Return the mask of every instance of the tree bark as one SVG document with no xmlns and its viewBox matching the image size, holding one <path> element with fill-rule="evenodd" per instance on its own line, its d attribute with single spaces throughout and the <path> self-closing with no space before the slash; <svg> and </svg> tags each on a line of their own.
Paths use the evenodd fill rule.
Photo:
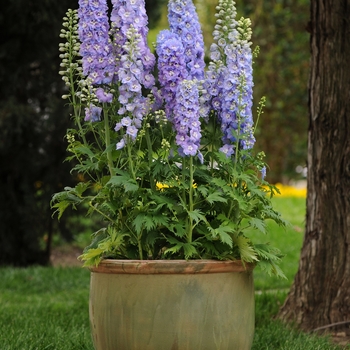
<svg viewBox="0 0 350 350">
<path fill-rule="evenodd" d="M 298 271 L 286 301 L 279 313 L 279 319 L 296 322 L 301 328 L 309 330 L 333 323 L 350 320 L 350 0 L 311 0 L 311 67 L 309 85 L 309 119 L 308 142 L 308 185 L 306 231 Z"/>
</svg>

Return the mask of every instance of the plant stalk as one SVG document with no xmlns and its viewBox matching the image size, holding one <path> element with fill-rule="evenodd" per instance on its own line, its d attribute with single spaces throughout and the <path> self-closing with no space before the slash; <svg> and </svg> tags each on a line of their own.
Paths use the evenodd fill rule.
<svg viewBox="0 0 350 350">
<path fill-rule="evenodd" d="M 189 165 L 190 180 L 189 197 L 189 211 L 192 212 L 193 212 L 194 207 L 193 196 L 193 182 L 194 178 L 193 163 L 193 156 L 190 156 Z M 190 243 L 192 242 L 193 230 L 193 219 L 191 216 L 189 219 L 188 238 L 187 240 L 189 244 Z"/>
<path fill-rule="evenodd" d="M 146 127 L 146 133 L 145 133 L 147 145 L 148 151 L 148 155 L 149 169 L 151 169 L 153 160 L 153 156 L 152 155 L 153 153 L 152 148 L 152 144 L 151 139 L 149 133 L 149 128 Z M 154 190 L 156 185 L 151 170 L 150 171 L 149 177 L 150 176 L 151 189 Z"/>
<path fill-rule="evenodd" d="M 107 159 L 109 171 L 111 176 L 114 176 L 115 174 L 113 162 L 112 153 L 110 147 L 111 143 L 110 142 L 110 132 L 109 123 L 108 112 L 105 107 L 104 110 L 104 119 L 105 135 L 105 139 L 106 149 Z"/>
</svg>

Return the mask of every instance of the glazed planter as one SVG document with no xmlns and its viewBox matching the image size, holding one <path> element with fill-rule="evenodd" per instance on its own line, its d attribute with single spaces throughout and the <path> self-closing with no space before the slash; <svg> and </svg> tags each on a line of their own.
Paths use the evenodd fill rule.
<svg viewBox="0 0 350 350">
<path fill-rule="evenodd" d="M 241 261 L 185 260 L 103 260 L 98 267 L 91 268 L 90 302 L 90 322 L 95 350 L 213 350 L 249 350 L 252 344 L 254 331 L 254 304 L 253 265 L 248 264 L 242 265 Z"/>
</svg>

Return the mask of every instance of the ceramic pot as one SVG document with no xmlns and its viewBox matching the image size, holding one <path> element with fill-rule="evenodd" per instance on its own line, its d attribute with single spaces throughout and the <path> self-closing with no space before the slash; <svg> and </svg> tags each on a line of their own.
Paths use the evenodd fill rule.
<svg viewBox="0 0 350 350">
<path fill-rule="evenodd" d="M 90 307 L 90 321 L 95 350 L 226 350 L 249 350 L 252 344 L 254 329 L 254 304 L 253 265 L 243 264 L 238 261 L 191 260 L 103 260 L 98 267 L 91 268 Z"/>
</svg>

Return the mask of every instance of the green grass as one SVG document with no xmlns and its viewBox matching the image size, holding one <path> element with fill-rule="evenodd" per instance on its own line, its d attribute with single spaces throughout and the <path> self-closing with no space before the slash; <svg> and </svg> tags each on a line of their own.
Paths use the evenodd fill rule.
<svg viewBox="0 0 350 350">
<path fill-rule="evenodd" d="M 288 280 L 268 276 L 257 267 L 254 274 L 255 282 L 255 288 L 258 290 L 283 289 L 288 289 L 292 283 L 295 275 L 298 269 L 298 263 L 304 235 L 306 204 L 306 198 L 288 197 L 275 197 L 273 201 L 274 208 L 281 213 L 282 217 L 291 224 L 286 228 L 282 228 L 273 222 L 267 222 L 267 229 L 268 233 L 265 237 L 260 233 L 251 233 L 250 236 L 254 241 L 261 242 L 270 242 L 271 245 L 280 249 L 284 256 L 280 265 Z"/>
<path fill-rule="evenodd" d="M 77 350 L 82 349 L 93 350 L 89 327 L 88 312 L 89 272 L 80 268 L 55 268 L 34 267 L 25 269 L 4 268 L 0 269 L 0 350 Z M 252 350 L 333 350 L 340 349 L 330 343 L 327 339 L 308 335 L 287 327 L 272 319 L 287 294 L 283 292 L 278 294 L 266 293 L 256 296 L 256 331 Z"/>
<path fill-rule="evenodd" d="M 79 268 L 55 268 L 33 267 L 25 269 L 0 268 L 0 350 L 93 350 L 89 326 L 88 312 L 89 274 L 87 270 Z M 273 319 L 284 300 L 298 268 L 298 261 L 303 238 L 305 211 L 305 199 L 280 197 L 273 200 L 275 208 L 292 224 L 288 229 L 284 230 L 269 222 L 269 234 L 265 237 L 256 237 L 268 241 L 273 245 L 281 249 L 286 255 L 281 265 L 289 280 L 283 280 L 272 277 L 268 277 L 257 268 L 255 272 L 255 288 L 261 292 L 256 294 L 256 329 L 252 350 L 340 350 L 327 339 L 300 332 Z M 266 292 L 276 288 L 277 292 Z"/>
<path fill-rule="evenodd" d="M 80 268 L 54 268 L 32 267 L 34 268 L 20 269 L 6 268 L 0 269 L 0 350 L 46 350 L 93 349 L 90 333 L 88 316 L 89 272 Z"/>
</svg>

